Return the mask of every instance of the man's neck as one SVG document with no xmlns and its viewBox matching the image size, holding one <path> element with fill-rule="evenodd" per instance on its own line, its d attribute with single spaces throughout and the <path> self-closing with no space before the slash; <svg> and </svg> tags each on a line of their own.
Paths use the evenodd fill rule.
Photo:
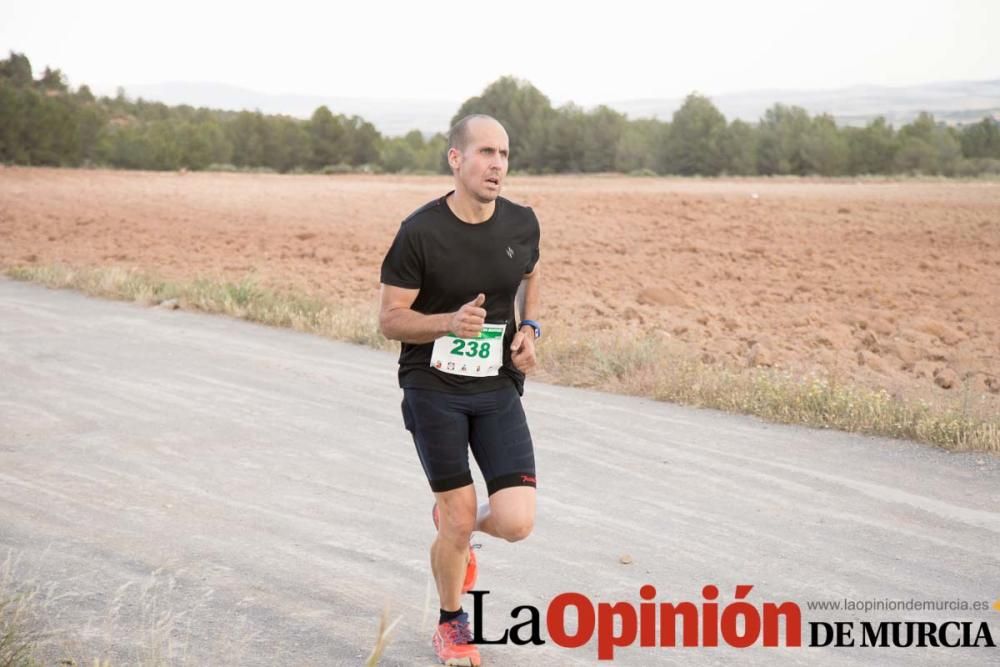
<svg viewBox="0 0 1000 667">
<path fill-rule="evenodd" d="M 478 224 L 489 220 L 492 216 L 494 212 L 496 203 L 493 201 L 486 203 L 480 202 L 456 189 L 452 194 L 447 197 L 446 202 L 454 214 L 462 221 L 471 224 Z"/>
</svg>

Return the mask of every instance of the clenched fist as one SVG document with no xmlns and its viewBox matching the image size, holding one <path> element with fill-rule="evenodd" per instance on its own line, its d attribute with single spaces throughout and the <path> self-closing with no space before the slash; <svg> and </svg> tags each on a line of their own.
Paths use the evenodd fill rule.
<svg viewBox="0 0 1000 667">
<path fill-rule="evenodd" d="M 516 368 L 526 375 L 535 370 L 537 363 L 535 348 L 535 340 L 533 330 L 527 333 L 523 330 L 519 330 L 515 335 L 511 345 L 512 357 L 512 361 Z"/>
</svg>

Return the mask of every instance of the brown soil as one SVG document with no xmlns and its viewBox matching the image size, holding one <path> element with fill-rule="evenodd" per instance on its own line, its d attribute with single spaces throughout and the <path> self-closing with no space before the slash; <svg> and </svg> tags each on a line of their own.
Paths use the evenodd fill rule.
<svg viewBox="0 0 1000 667">
<path fill-rule="evenodd" d="M 822 371 L 871 387 L 938 400 L 985 396 L 989 406 L 1000 409 L 1000 182 L 831 182 L 800 180 L 679 180 L 612 177 L 510 177 L 504 195 L 535 208 L 542 224 L 543 318 L 548 324 L 574 324 L 593 330 L 662 331 L 708 361 L 781 368 L 796 372 Z M 264 286 L 310 293 L 343 303 L 373 305 L 377 297 L 379 264 L 401 220 L 416 207 L 449 189 L 449 177 L 325 176 L 127 172 L 0 168 L 0 267 L 52 264 L 134 267 L 176 280 L 204 276 L 239 280 L 254 272 Z"/>
</svg>

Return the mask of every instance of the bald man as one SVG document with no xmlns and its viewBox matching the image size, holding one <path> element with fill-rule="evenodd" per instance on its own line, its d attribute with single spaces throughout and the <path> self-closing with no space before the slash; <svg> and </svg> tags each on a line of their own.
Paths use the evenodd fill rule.
<svg viewBox="0 0 1000 667">
<path fill-rule="evenodd" d="M 435 499 L 432 516 L 438 532 L 429 552 L 440 601 L 440 618 L 432 643 L 443 665 L 481 665 L 460 597 L 474 586 L 479 567 L 469 542 L 474 530 L 513 542 L 526 538 L 532 531 L 535 514 L 536 475 L 532 441 L 521 404 L 525 375 L 535 369 L 535 343 L 542 333 L 537 321 L 539 302 L 539 223 L 532 209 L 499 197 L 508 170 L 509 138 L 503 126 L 490 116 L 474 115 L 461 119 L 450 131 L 448 161 L 454 176 L 454 190 L 422 206 L 404 220 L 381 266 L 380 330 L 387 338 L 402 341 L 398 379 L 404 393 L 402 413 Z M 486 482 L 489 502 L 479 506 L 469 466 L 470 448 Z"/>
</svg>

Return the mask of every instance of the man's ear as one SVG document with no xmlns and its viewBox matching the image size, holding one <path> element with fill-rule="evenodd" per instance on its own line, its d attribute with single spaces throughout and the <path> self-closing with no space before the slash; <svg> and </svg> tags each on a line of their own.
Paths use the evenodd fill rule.
<svg viewBox="0 0 1000 667">
<path fill-rule="evenodd" d="M 457 170 L 460 164 L 461 160 L 461 154 L 459 150 L 453 147 L 450 147 L 447 154 L 448 163 L 452 170 Z"/>
</svg>

